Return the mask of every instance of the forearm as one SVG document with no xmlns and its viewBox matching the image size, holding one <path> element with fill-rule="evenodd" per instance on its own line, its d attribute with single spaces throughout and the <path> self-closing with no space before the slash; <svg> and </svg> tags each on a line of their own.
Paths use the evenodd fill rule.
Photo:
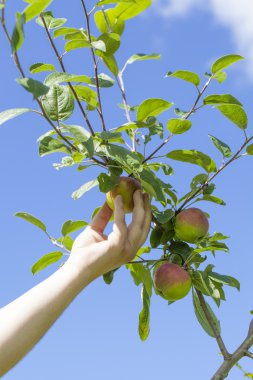
<svg viewBox="0 0 253 380">
<path fill-rule="evenodd" d="M 82 289 L 93 279 L 89 272 L 83 274 L 81 279 L 80 274 L 73 265 L 67 263 L 48 278 L 8 305 L 0 310 L 0 377 L 4 374 L 18 362 L 42 337 L 50 327 Z"/>
</svg>

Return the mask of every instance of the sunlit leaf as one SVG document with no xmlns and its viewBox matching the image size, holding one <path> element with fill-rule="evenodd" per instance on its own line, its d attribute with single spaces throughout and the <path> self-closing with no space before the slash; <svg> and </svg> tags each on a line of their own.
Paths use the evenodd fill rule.
<svg viewBox="0 0 253 380">
<path fill-rule="evenodd" d="M 215 335 L 208 321 L 202 308 L 199 300 L 198 297 L 194 291 L 193 293 L 193 301 L 194 309 L 197 319 L 204 330 L 205 330 L 208 335 L 215 338 Z M 209 304 L 205 301 L 207 309 L 212 318 L 214 324 L 218 332 L 220 333 L 220 323 L 219 321 L 212 310 Z"/>
<path fill-rule="evenodd" d="M 23 88 L 29 92 L 36 98 L 41 97 L 39 96 L 45 95 L 50 91 L 49 87 L 38 81 L 30 78 L 20 78 L 16 80 Z"/>
<path fill-rule="evenodd" d="M 18 116 L 28 112 L 36 112 L 36 111 L 31 109 L 25 108 L 16 108 L 14 109 L 9 109 L 4 111 L 0 113 L 0 125 L 4 124 L 4 123 L 13 118 L 18 117 Z"/>
<path fill-rule="evenodd" d="M 88 223 L 84 221 L 80 220 L 76 221 L 68 220 L 62 226 L 62 227 L 61 231 L 63 236 L 65 236 L 83 228 L 84 227 L 88 225 Z"/>
<path fill-rule="evenodd" d="M 170 119 L 167 124 L 167 129 L 173 134 L 181 134 L 186 132 L 190 129 L 192 124 L 190 120 L 180 119 Z"/>
<path fill-rule="evenodd" d="M 94 187 L 98 185 L 99 183 L 97 179 L 90 181 L 81 186 L 81 187 L 72 193 L 72 197 L 74 200 L 78 199 L 82 196 L 88 191 L 92 189 Z"/>
<path fill-rule="evenodd" d="M 176 160 L 193 164 L 201 166 L 201 167 L 209 173 L 217 171 L 215 162 L 208 156 L 205 154 L 199 151 L 195 150 L 174 150 L 176 151 L 172 151 L 166 155 L 169 158 Z"/>
<path fill-rule="evenodd" d="M 168 72 L 166 76 L 170 76 L 179 78 L 183 80 L 191 83 L 197 86 L 200 84 L 200 80 L 199 76 L 195 73 L 190 71 L 183 70 L 179 70 L 175 72 Z"/>
<path fill-rule="evenodd" d="M 18 212 L 14 215 L 25 220 L 33 224 L 45 232 L 46 232 L 46 227 L 44 223 L 37 218 L 30 214 L 26 212 Z"/>
<path fill-rule="evenodd" d="M 32 273 L 35 274 L 44 269 L 50 265 L 54 263 L 59 261 L 62 258 L 63 254 L 62 252 L 58 251 L 54 252 L 52 252 L 45 255 L 38 260 L 32 267 Z"/>
<path fill-rule="evenodd" d="M 150 98 L 141 103 L 137 111 L 137 121 L 145 121 L 148 117 L 152 116 L 155 117 L 171 107 L 173 104 L 165 100 L 157 98 Z"/>
<path fill-rule="evenodd" d="M 36 63 L 32 65 L 31 65 L 29 69 L 32 74 L 36 74 L 41 72 L 50 71 L 55 71 L 55 69 L 54 65 L 50 64 L 42 63 Z"/>
<path fill-rule="evenodd" d="M 217 138 L 211 135 L 208 135 L 212 142 L 215 146 L 222 154 L 224 158 L 227 158 L 232 156 L 232 152 L 229 146 L 228 145 Z"/>
<path fill-rule="evenodd" d="M 47 115 L 50 119 L 55 121 L 68 119 L 74 111 L 74 99 L 71 91 L 68 86 L 63 86 L 55 85 L 50 88 L 48 93 L 44 96 L 41 99 L 42 104 Z"/>
<path fill-rule="evenodd" d="M 240 60 L 244 59 L 244 57 L 234 54 L 230 54 L 232 55 L 227 55 L 223 56 L 217 60 L 216 60 L 212 66 L 212 73 L 215 74 L 220 71 L 226 68 Z"/>
</svg>

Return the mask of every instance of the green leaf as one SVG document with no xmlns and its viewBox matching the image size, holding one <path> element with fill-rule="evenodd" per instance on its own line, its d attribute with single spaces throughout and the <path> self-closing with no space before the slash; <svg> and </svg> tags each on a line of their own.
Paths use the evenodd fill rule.
<svg viewBox="0 0 253 380">
<path fill-rule="evenodd" d="M 137 154 L 123 147 L 121 147 L 117 145 L 109 144 L 105 144 L 107 145 L 100 145 L 99 149 L 105 156 L 114 159 L 114 160 L 122 165 L 122 167 L 129 171 L 134 171 L 139 169 L 141 165 L 141 160 Z"/>
<path fill-rule="evenodd" d="M 94 20 L 96 25 L 98 29 L 101 33 L 109 33 L 111 32 L 116 33 L 120 35 L 123 33 L 124 29 L 124 21 L 117 17 L 118 16 L 114 13 L 114 9 L 109 9 L 105 10 L 105 17 L 103 11 L 97 11 L 94 15 Z"/>
<path fill-rule="evenodd" d="M 220 242 L 214 241 L 207 246 L 205 246 L 201 248 L 196 248 L 194 251 L 198 253 L 200 253 L 210 251 L 220 251 L 229 252 L 229 249 L 226 244 Z"/>
<path fill-rule="evenodd" d="M 117 17 L 115 18 L 119 18 L 124 21 L 135 17 L 141 13 L 146 9 L 152 4 L 152 0 L 138 0 L 138 2 L 132 3 L 119 3 L 113 10 L 113 14 Z"/>
<path fill-rule="evenodd" d="M 101 0 L 96 3 L 96 6 L 100 6 L 110 4 L 126 3 L 135 3 L 138 1 L 134 0 Z"/>
<path fill-rule="evenodd" d="M 57 240 L 70 252 L 71 252 L 74 242 L 74 241 L 70 236 L 66 235 L 67 236 L 62 237 L 59 239 Z"/>
<path fill-rule="evenodd" d="M 181 134 L 186 132 L 190 129 L 192 124 L 191 121 L 183 119 L 171 119 L 168 121 L 167 128 L 172 134 Z"/>
<path fill-rule="evenodd" d="M 229 94 L 213 94 L 211 95 L 210 95 L 205 98 L 204 97 L 203 103 L 206 105 L 227 104 L 236 104 L 242 106 L 242 105 L 239 100 L 238 100 L 233 96 Z"/>
<path fill-rule="evenodd" d="M 150 317 L 150 297 L 146 289 L 145 283 L 144 285 L 143 283 L 141 294 L 143 307 L 139 315 L 139 325 L 138 329 L 139 331 L 139 335 L 142 341 L 145 341 L 148 337 L 150 329 L 149 327 Z"/>
<path fill-rule="evenodd" d="M 103 275 L 104 282 L 109 285 L 110 284 L 112 283 L 114 277 L 114 273 L 120 268 L 116 268 L 116 269 L 110 271 L 104 274 Z"/>
<path fill-rule="evenodd" d="M 91 89 L 89 87 L 80 85 L 75 85 L 77 86 L 74 86 L 75 91 L 79 99 L 80 100 L 85 102 L 93 108 L 96 108 L 98 105 L 97 97 L 97 93 Z"/>
<path fill-rule="evenodd" d="M 26 22 L 30 21 L 31 20 L 37 16 L 42 12 L 49 6 L 52 1 L 53 0 L 33 0 L 26 8 L 23 12 L 23 13 L 25 16 Z"/>
<path fill-rule="evenodd" d="M 33 224 L 45 232 L 46 232 L 46 227 L 44 223 L 32 215 L 28 213 L 24 212 L 19 212 L 14 215 L 25 220 Z"/>
<path fill-rule="evenodd" d="M 145 54 L 139 53 L 140 54 L 135 54 L 130 57 L 126 62 L 125 66 L 129 64 L 131 64 L 137 61 L 150 60 L 157 60 L 161 58 L 161 55 L 156 53 L 149 54 Z"/>
<path fill-rule="evenodd" d="M 117 62 L 114 56 L 103 56 L 102 59 L 104 63 L 108 69 L 115 77 L 117 76 L 119 71 Z"/>
<path fill-rule="evenodd" d="M 248 120 L 247 114 L 241 106 L 236 104 L 229 104 L 225 105 L 220 105 L 216 107 L 222 114 L 230 120 L 241 129 L 245 129 L 247 128 Z"/>
<path fill-rule="evenodd" d="M 232 156 L 232 152 L 229 146 L 228 145 L 217 138 L 211 135 L 208 135 L 214 145 L 222 154 L 224 158 L 227 158 Z"/>
<path fill-rule="evenodd" d="M 88 76 L 84 75 L 78 75 L 65 73 L 55 72 L 47 76 L 44 82 L 46 85 L 51 86 L 57 84 L 63 83 L 64 82 L 68 83 L 77 82 L 81 82 L 88 83 L 88 84 L 92 83 L 91 79 Z"/>
<path fill-rule="evenodd" d="M 146 121 L 147 118 L 151 116 L 155 117 L 171 107 L 172 103 L 169 102 L 162 99 L 154 98 L 150 98 L 141 103 L 137 111 L 137 121 Z"/>
<path fill-rule="evenodd" d="M 253 144 L 251 144 L 246 147 L 246 151 L 249 155 L 253 155 Z M 1 119 L 1 113 L 0 115 L 0 121 Z"/>
<path fill-rule="evenodd" d="M 172 151 L 165 156 L 171 159 L 189 163 L 201 166 L 201 167 L 209 173 L 214 172 L 218 169 L 216 169 L 216 164 L 215 163 L 210 157 L 203 153 L 194 149 L 195 150 L 178 150 Z"/>
<path fill-rule="evenodd" d="M 163 212 L 162 212 L 155 210 L 154 209 L 153 214 L 159 223 L 164 224 L 170 220 L 174 217 L 175 213 L 173 210 L 169 209 L 168 209 Z"/>
<path fill-rule="evenodd" d="M 55 251 L 47 254 L 40 258 L 32 267 L 32 273 L 35 274 L 44 269 L 50 265 L 58 261 L 62 258 L 63 254 L 63 253 L 59 251 Z"/>
<path fill-rule="evenodd" d="M 200 80 L 199 76 L 195 73 L 190 71 L 180 70 L 179 70 L 175 72 L 168 72 L 166 76 L 166 77 L 171 76 L 179 78 L 183 80 L 191 83 L 197 86 L 200 84 Z"/>
<path fill-rule="evenodd" d="M 163 231 L 160 227 L 156 226 L 157 227 L 154 227 L 150 235 L 150 244 L 152 248 L 157 248 L 161 243 L 161 239 L 163 232 Z"/>
<path fill-rule="evenodd" d="M 215 336 L 202 308 L 199 300 L 198 297 L 194 291 L 193 294 L 193 301 L 194 309 L 197 319 L 202 327 L 206 332 L 208 335 L 215 338 Z M 220 323 L 219 321 L 212 310 L 209 304 L 205 301 L 209 314 L 210 314 L 218 332 L 220 333 Z"/>
<path fill-rule="evenodd" d="M 54 65 L 50 64 L 40 63 L 36 63 L 32 65 L 31 65 L 29 69 L 32 74 L 36 74 L 41 72 L 50 71 L 55 71 L 55 69 Z"/>
<path fill-rule="evenodd" d="M 165 194 L 163 190 L 162 182 L 151 170 L 144 168 L 139 174 L 141 183 L 144 189 L 158 201 L 166 203 L 166 199 Z"/>
<path fill-rule="evenodd" d="M 11 41 L 12 53 L 14 53 L 18 51 L 22 45 L 24 41 L 25 37 L 24 32 L 25 16 L 23 14 L 17 13 L 16 16 L 16 23 L 12 34 Z"/>
<path fill-rule="evenodd" d="M 10 120 L 14 118 L 27 112 L 38 112 L 36 111 L 31 109 L 25 108 L 16 108 L 14 109 L 9 109 L 4 111 L 0 113 L 0 126 L 9 120 Z"/>
<path fill-rule="evenodd" d="M 83 228 L 84 227 L 88 225 L 88 223 L 84 221 L 80 220 L 76 221 L 68 220 L 62 226 L 61 232 L 63 236 L 65 236 L 71 234 L 71 233 Z"/>
<path fill-rule="evenodd" d="M 208 239 L 210 241 L 225 240 L 229 238 L 229 236 L 226 236 L 219 232 L 215 232 L 213 236 L 209 236 Z"/>
<path fill-rule="evenodd" d="M 84 39 L 77 39 L 79 40 L 74 39 L 76 40 L 71 40 L 67 42 L 66 43 L 64 47 L 66 52 L 69 52 L 76 49 L 83 48 L 87 48 L 91 46 L 91 44 L 87 41 Z"/>
<path fill-rule="evenodd" d="M 184 111 L 178 108 L 175 108 L 174 111 L 177 116 L 181 118 L 186 119 L 189 115 L 190 111 Z"/>
<path fill-rule="evenodd" d="M 210 271 L 212 272 L 208 272 L 208 277 L 216 282 L 221 283 L 221 284 L 229 286 L 234 287 L 239 291 L 240 291 L 240 284 L 238 280 L 233 277 L 225 275 L 217 274 L 219 273 L 214 272 Z"/>
<path fill-rule="evenodd" d="M 152 295 L 152 291 L 153 283 L 151 275 L 150 270 L 147 268 L 141 263 L 133 263 L 135 264 L 128 263 L 130 264 L 126 264 L 126 268 L 129 269 L 132 277 L 136 286 L 138 286 L 142 283 L 144 283 L 148 294 L 151 296 Z"/>
<path fill-rule="evenodd" d="M 88 191 L 92 189 L 94 187 L 98 185 L 99 183 L 97 179 L 90 181 L 81 186 L 81 187 L 72 193 L 72 197 L 74 200 L 78 199 L 82 196 Z"/>
<path fill-rule="evenodd" d="M 62 123 L 60 124 L 68 131 L 84 146 L 88 153 L 90 157 L 92 157 L 94 153 L 94 146 L 93 139 L 90 133 L 82 127 L 77 125 L 66 125 Z"/>
<path fill-rule="evenodd" d="M 58 152 L 69 153 L 69 149 L 61 140 L 53 138 L 50 136 L 45 136 L 39 143 L 39 155 L 42 157 L 46 156 L 46 155 Z"/>
<path fill-rule="evenodd" d="M 217 80 L 218 83 L 221 84 L 226 80 L 227 76 L 226 72 L 219 71 L 221 72 L 217 72 L 213 77 L 213 79 Z"/>
<path fill-rule="evenodd" d="M 206 194 L 201 198 L 199 198 L 195 201 L 208 201 L 221 205 L 226 205 L 226 203 L 221 199 L 215 196 L 209 195 L 210 194 Z"/>
<path fill-rule="evenodd" d="M 84 29 L 79 29 L 71 27 L 61 27 L 59 28 L 53 32 L 54 38 L 56 38 L 60 36 L 65 36 L 69 34 L 72 34 L 73 33 L 82 31 Z"/>
<path fill-rule="evenodd" d="M 208 175 L 204 173 L 203 173 L 196 175 L 192 180 L 190 186 L 192 190 L 199 188 L 197 187 L 204 185 L 208 178 Z"/>
<path fill-rule="evenodd" d="M 206 273 L 206 272 L 194 270 L 191 274 L 191 278 L 193 286 L 198 289 L 202 293 L 208 296 L 211 296 L 210 282 Z M 194 255 L 195 251 L 195 249 L 193 252 Z"/>
<path fill-rule="evenodd" d="M 112 189 L 117 183 L 118 181 L 118 177 L 116 176 L 108 175 L 104 173 L 101 173 L 98 177 L 99 187 L 100 191 L 106 193 Z"/>
<path fill-rule="evenodd" d="M 50 90 L 48 86 L 46 86 L 42 83 L 36 80 L 29 78 L 21 78 L 17 79 L 17 81 L 24 89 L 33 94 L 34 97 L 37 98 L 43 95 L 46 95 L 49 91 Z"/>
<path fill-rule="evenodd" d="M 227 55 L 223 56 L 217 60 L 216 60 L 212 66 L 212 73 L 215 74 L 220 71 L 226 68 L 240 60 L 244 59 L 245 58 L 239 55 L 231 54 L 232 55 Z"/>
<path fill-rule="evenodd" d="M 104 52 L 98 51 L 96 51 L 96 54 L 102 57 L 105 55 L 106 56 L 111 56 L 119 49 L 120 45 L 120 35 L 115 33 L 104 33 L 98 37 L 97 42 L 98 42 L 102 41 L 105 47 L 105 51 Z M 97 47 L 93 45 L 97 50 Z"/>
<path fill-rule="evenodd" d="M 70 117 L 74 110 L 74 99 L 71 91 L 68 86 L 53 85 L 50 89 L 47 95 L 43 96 L 41 99 L 42 104 L 47 115 L 50 119 L 54 121 L 65 120 Z"/>
<path fill-rule="evenodd" d="M 98 79 L 99 87 L 106 88 L 111 87 L 113 86 L 115 81 L 109 76 L 106 74 L 102 73 L 98 75 Z M 94 77 L 92 78 L 91 79 L 91 84 L 94 86 L 96 86 L 96 78 Z"/>
<path fill-rule="evenodd" d="M 42 14 L 44 18 L 46 25 L 49 30 L 52 29 L 60 27 L 66 23 L 68 19 L 64 18 L 55 18 L 53 17 L 53 13 L 50 11 L 46 12 L 43 12 Z M 44 27 L 44 24 L 41 17 L 39 17 L 36 19 L 36 23 L 41 26 Z"/>
</svg>

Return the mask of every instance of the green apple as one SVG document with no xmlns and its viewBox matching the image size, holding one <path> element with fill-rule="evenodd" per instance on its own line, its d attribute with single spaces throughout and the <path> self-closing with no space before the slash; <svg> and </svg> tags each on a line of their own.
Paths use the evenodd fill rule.
<svg viewBox="0 0 253 380">
<path fill-rule="evenodd" d="M 181 299 L 187 295 L 191 288 L 191 279 L 189 273 L 177 264 L 169 263 L 164 263 L 158 267 L 155 271 L 154 276 L 154 285 L 157 293 L 167 300 L 171 301 L 175 301 Z"/>
<path fill-rule="evenodd" d="M 192 243 L 196 243 L 200 239 L 204 237 L 207 233 L 209 228 L 209 223 L 207 218 L 203 211 L 197 208 L 190 208 L 184 210 L 177 214 L 175 221 L 175 234 L 178 239 L 187 242 Z"/>
<path fill-rule="evenodd" d="M 112 210 L 114 210 L 114 201 L 117 195 L 121 195 L 123 200 L 123 205 L 125 213 L 129 213 L 133 211 L 134 204 L 133 199 L 133 195 L 136 190 L 141 189 L 141 186 L 139 182 L 135 179 L 131 177 L 127 177 L 121 176 L 123 177 L 119 177 L 118 183 L 116 185 L 113 189 L 106 194 L 107 203 Z"/>
</svg>

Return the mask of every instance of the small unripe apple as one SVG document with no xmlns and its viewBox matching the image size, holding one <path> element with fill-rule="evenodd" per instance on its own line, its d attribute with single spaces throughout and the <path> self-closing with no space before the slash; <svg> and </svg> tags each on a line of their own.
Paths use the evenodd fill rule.
<svg viewBox="0 0 253 380">
<path fill-rule="evenodd" d="M 136 190 L 141 189 L 141 186 L 139 182 L 135 179 L 130 177 L 126 177 L 122 176 L 123 177 L 119 177 L 118 183 L 116 185 L 113 189 L 106 194 L 107 203 L 112 210 L 114 210 L 114 201 L 117 195 L 122 195 L 123 205 L 125 213 L 129 213 L 133 211 L 134 204 L 133 199 L 133 195 Z"/>
<path fill-rule="evenodd" d="M 186 296 L 190 290 L 191 286 L 191 280 L 190 276 L 187 271 L 183 269 L 183 268 L 176 264 L 170 263 L 164 263 L 158 267 L 154 274 L 154 285 L 157 292 L 164 298 L 170 301 L 175 301 L 180 299 Z"/>
<path fill-rule="evenodd" d="M 209 223 L 207 218 L 203 211 L 197 208 L 190 208 L 182 211 L 176 216 L 175 221 L 175 234 L 178 239 L 184 241 L 191 243 L 196 243 L 200 239 L 204 237 L 207 233 L 209 228 Z"/>
</svg>

